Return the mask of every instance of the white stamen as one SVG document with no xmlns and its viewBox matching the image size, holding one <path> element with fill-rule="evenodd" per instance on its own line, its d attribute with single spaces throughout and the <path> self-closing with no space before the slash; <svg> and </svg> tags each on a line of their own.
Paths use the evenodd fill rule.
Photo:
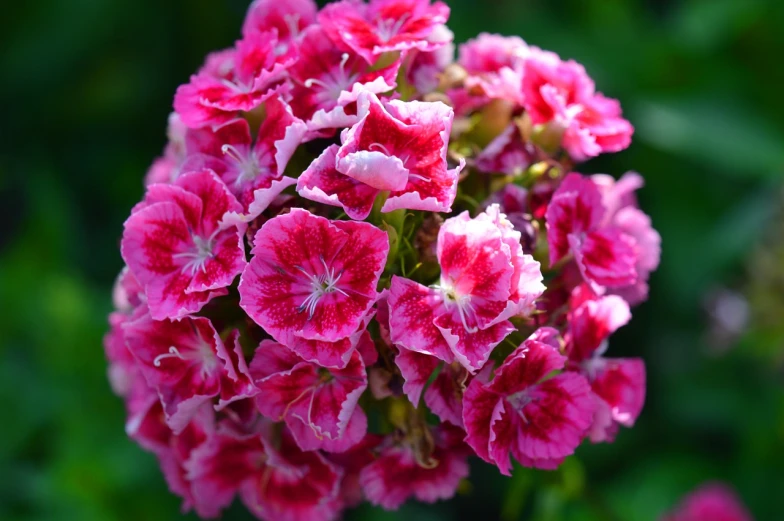
<svg viewBox="0 0 784 521">
<path fill-rule="evenodd" d="M 465 330 L 469 333 L 476 333 L 479 327 L 472 327 L 468 325 L 469 312 L 471 317 L 475 317 L 476 311 L 470 299 L 470 295 L 458 295 L 454 289 L 448 284 L 444 284 L 442 280 L 442 285 L 438 285 L 430 286 L 441 291 L 443 295 L 445 305 L 449 310 L 453 304 L 456 306 L 462 324 Z"/>
<path fill-rule="evenodd" d="M 178 358 L 185 361 L 185 357 L 182 356 L 178 349 L 174 346 L 170 346 L 168 352 L 169 353 L 157 355 L 154 359 L 152 364 L 156 367 L 161 367 L 161 361 L 168 358 Z"/>
<path fill-rule="evenodd" d="M 380 39 L 387 42 L 398 33 L 407 20 L 412 15 L 409 13 L 405 13 L 398 19 L 386 19 L 378 21 L 377 29 L 377 33 Z"/>
<path fill-rule="evenodd" d="M 173 255 L 173 259 L 187 259 L 188 261 L 182 268 L 183 273 L 190 272 L 193 277 L 199 269 L 206 274 L 206 261 L 215 257 L 212 250 L 214 246 L 214 240 L 216 236 L 221 230 L 217 228 L 210 237 L 205 239 L 196 235 L 192 234 L 192 238 L 195 248 L 190 251 L 179 253 Z"/>
<path fill-rule="evenodd" d="M 262 168 L 259 162 L 259 158 L 252 152 L 245 155 L 233 145 L 227 144 L 223 144 L 221 148 L 222 153 L 230 158 L 237 164 L 241 174 L 235 179 L 234 184 L 235 188 L 239 188 L 244 182 L 252 180 L 262 173 Z"/>
<path fill-rule="evenodd" d="M 342 271 L 336 274 L 334 273 L 334 269 L 330 269 L 322 255 L 320 259 L 324 268 L 324 272 L 320 275 L 314 275 L 305 270 L 302 266 L 293 266 L 307 277 L 311 284 L 311 292 L 298 308 L 300 312 L 308 311 L 308 319 L 312 319 L 315 313 L 317 305 L 321 298 L 326 294 L 337 292 L 345 296 L 348 296 L 346 292 L 336 286 L 342 275 Z"/>
<path fill-rule="evenodd" d="M 378 149 L 384 153 L 388 156 L 393 156 L 385 145 L 378 143 L 373 143 L 367 148 L 370 150 Z"/>
</svg>

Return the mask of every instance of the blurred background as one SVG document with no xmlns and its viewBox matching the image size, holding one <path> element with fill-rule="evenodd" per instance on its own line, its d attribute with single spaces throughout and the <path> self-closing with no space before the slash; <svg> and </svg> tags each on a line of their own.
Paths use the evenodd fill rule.
<svg viewBox="0 0 784 521">
<path fill-rule="evenodd" d="M 663 237 L 663 262 L 651 282 L 651 299 L 635 311 L 634 321 L 611 339 L 611 356 L 643 356 L 649 367 L 648 401 L 636 428 L 622 431 L 614 445 L 583 445 L 559 472 L 545 473 L 518 468 L 511 480 L 476 462 L 471 482 L 454 501 L 433 506 L 410 504 L 395 514 L 364 507 L 347 515 L 347 519 L 429 521 L 454 519 L 652 521 L 701 481 L 720 479 L 733 485 L 759 521 L 783 519 L 784 475 L 784 220 L 782 190 L 784 178 L 784 1 L 774 0 L 446 0 L 452 7 L 451 27 L 460 43 L 482 31 L 518 34 L 528 42 L 583 62 L 603 93 L 620 99 L 637 132 L 630 150 L 585 164 L 581 171 L 620 174 L 634 168 L 646 176 L 640 202 Z M 4 3 L 0 20 L 0 322 L 0 520 L 177 520 L 180 501 L 168 493 L 154 458 L 125 437 L 123 404 L 108 389 L 102 346 L 113 280 L 121 265 L 119 245 L 123 221 L 142 194 L 142 174 L 165 144 L 165 126 L 175 88 L 197 69 L 206 52 L 228 46 L 237 38 L 248 0 L 43 0 Z M 229 520 L 250 519 L 237 505 L 224 517 Z"/>
</svg>

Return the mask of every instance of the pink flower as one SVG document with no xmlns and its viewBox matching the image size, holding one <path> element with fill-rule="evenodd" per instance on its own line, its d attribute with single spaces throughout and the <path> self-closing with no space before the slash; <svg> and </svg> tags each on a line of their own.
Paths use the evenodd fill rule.
<svg viewBox="0 0 784 521">
<path fill-rule="evenodd" d="M 247 220 L 251 220 L 260 214 L 283 189 L 295 183 L 294 179 L 282 176 L 286 166 L 305 135 L 306 127 L 302 121 L 294 117 L 289 106 L 278 97 L 272 97 L 265 103 L 266 117 L 257 133 L 255 144 L 247 120 L 235 119 L 213 130 L 209 128 L 189 130 L 185 137 L 189 156 L 185 163 L 185 169 L 210 168 L 216 172 L 241 204 Z"/>
<path fill-rule="evenodd" d="M 156 321 L 145 315 L 126 325 L 124 329 L 126 345 L 136 360 L 140 371 L 151 388 L 155 389 L 161 400 L 167 423 L 176 434 L 188 423 L 195 410 L 218 395 L 220 408 L 232 401 L 254 395 L 256 391 L 243 358 L 236 331 L 228 336 L 228 349 L 208 319 L 200 317 L 187 317 L 177 322 L 168 320 Z"/>
<path fill-rule="evenodd" d="M 351 217 L 362 220 L 367 216 L 378 191 L 389 191 L 389 196 L 380 210 L 386 213 L 400 208 L 442 212 L 449 212 L 455 197 L 458 178 L 463 163 L 454 170 L 448 170 L 446 153 L 453 114 L 449 107 L 441 103 L 391 101 L 383 103 L 371 92 L 362 92 L 357 101 L 358 123 L 341 135 L 343 145 L 334 153 L 329 149 L 322 154 L 301 177 L 298 186 L 299 195 L 327 204 L 342 206 Z"/>
<path fill-rule="evenodd" d="M 498 466 L 502 474 L 510 475 L 510 454 L 524 466 L 548 469 L 555 469 L 564 458 L 572 454 L 581 441 L 589 426 L 594 412 L 594 404 L 588 383 L 580 374 L 566 372 L 550 377 L 551 372 L 564 369 L 567 360 L 557 350 L 557 331 L 542 327 L 511 354 L 495 372 L 494 378 L 489 383 L 478 377 L 473 379 L 463 396 L 463 419 L 467 433 L 466 441 L 482 459 Z"/>
<path fill-rule="evenodd" d="M 472 103 L 480 105 L 492 99 L 504 99 L 516 105 L 521 105 L 523 100 L 521 88 L 523 61 L 531 52 L 525 42 L 520 37 L 482 33 L 477 37 L 461 45 L 459 49 L 458 64 L 464 68 L 468 75 L 465 82 L 466 91 L 480 97 Z"/>
<path fill-rule="evenodd" d="M 262 414 L 275 421 L 285 420 L 299 446 L 304 450 L 324 449 L 330 452 L 344 452 L 361 441 L 366 432 L 366 421 L 363 410 L 357 406 L 358 399 L 367 387 L 367 374 L 359 352 L 355 352 L 344 369 L 327 369 L 303 360 L 286 347 L 272 341 L 264 340 L 256 351 L 250 369 L 259 391 L 256 401 L 257 407 Z"/>
<path fill-rule="evenodd" d="M 221 221 L 227 212 L 240 211 L 241 207 L 222 182 L 210 170 L 182 174 L 172 185 L 150 185 L 144 200 L 135 208 L 126 222 L 121 247 L 122 257 L 144 290 L 152 317 L 157 320 L 168 318 L 177 319 L 200 310 L 213 297 L 225 294 L 226 289 L 246 265 L 241 227 L 222 226 Z"/>
<path fill-rule="evenodd" d="M 197 503 L 197 512 L 206 517 L 214 517 L 229 504 L 238 492 L 245 506 L 260 519 L 272 519 L 284 521 L 330 521 L 336 518 L 342 507 L 339 497 L 340 470 L 315 451 L 306 452 L 300 451 L 287 431 L 283 431 L 278 439 L 273 441 L 271 434 L 264 432 L 244 435 L 229 428 L 219 428 L 215 435 L 196 451 L 188 464 L 188 474 Z"/>
<path fill-rule="evenodd" d="M 361 504 L 364 499 L 364 494 L 362 489 L 361 474 L 362 469 L 375 460 L 374 449 L 384 440 L 381 436 L 368 433 L 362 441 L 344 453 L 324 453 L 325 458 L 333 464 L 339 467 L 342 472 L 341 489 L 340 496 L 344 505 L 348 507 L 355 507 Z"/>
<path fill-rule="evenodd" d="M 522 137 L 518 125 L 510 124 L 504 131 L 482 150 L 475 160 L 477 169 L 485 173 L 497 173 L 514 176 L 521 176 L 532 162 L 534 157 L 534 151 L 531 143 L 526 143 Z"/>
<path fill-rule="evenodd" d="M 607 211 L 603 222 L 621 229 L 625 234 L 635 239 L 637 254 L 636 270 L 638 277 L 636 282 L 629 286 L 614 288 L 613 292 L 622 296 L 631 305 L 636 305 L 647 299 L 648 291 L 648 281 L 650 274 L 658 268 L 661 252 L 661 238 L 659 234 L 652 226 L 651 219 L 638 208 L 634 192 L 643 186 L 643 178 L 634 172 L 629 172 L 616 181 L 610 176 L 601 174 L 592 175 L 591 179 L 597 186 L 602 194 L 603 203 Z"/>
<path fill-rule="evenodd" d="M 428 461 L 419 461 L 416 448 L 410 441 L 390 445 L 382 450 L 378 458 L 363 469 L 359 478 L 369 502 L 388 510 L 397 510 L 410 496 L 429 504 L 453 497 L 461 480 L 468 476 L 469 468 L 466 460 L 468 452 L 462 441 L 463 432 L 459 429 L 446 425 L 432 430 L 434 450 Z"/>
<path fill-rule="evenodd" d="M 616 152 L 629 147 L 634 129 L 629 122 L 621 117 L 621 110 L 618 102 L 595 92 L 595 86 L 582 65 L 570 60 L 565 62 L 552 53 L 535 52 L 524 61 L 522 81 L 523 103 L 534 124 L 545 124 L 552 123 L 565 132 L 562 143 L 573 159 L 583 161 L 604 152 Z"/>
<path fill-rule="evenodd" d="M 620 425 L 632 427 L 644 406 L 646 377 L 644 361 L 638 359 L 620 359 L 603 357 L 609 336 L 631 319 L 628 303 L 616 295 L 598 296 L 586 285 L 580 285 L 572 293 L 568 317 L 567 350 L 569 369 L 580 372 L 588 379 L 599 409 L 589 434 L 593 442 L 612 441 Z"/>
<path fill-rule="evenodd" d="M 379 94 L 393 90 L 396 85 L 395 81 L 400 64 L 399 60 L 384 68 L 375 70 L 361 57 L 352 51 L 337 48 L 321 26 L 314 26 L 307 29 L 303 35 L 299 44 L 299 59 L 290 67 L 290 75 L 293 83 L 292 96 L 292 107 L 296 115 L 309 123 L 311 130 L 316 131 L 321 130 L 326 126 L 350 126 L 356 121 L 355 111 L 348 115 L 346 106 L 355 102 L 360 92 L 367 91 Z M 322 121 L 332 121 L 329 125 Z"/>
<path fill-rule="evenodd" d="M 661 521 L 752 521 L 752 517 L 734 491 L 724 484 L 710 482 L 702 485 L 686 497 L 675 511 L 665 516 Z"/>
<path fill-rule="evenodd" d="M 354 0 L 346 0 L 327 5 L 319 14 L 318 19 L 333 40 L 350 48 L 369 63 L 374 63 L 378 56 L 386 52 L 415 50 L 430 51 L 444 45 L 442 41 L 429 41 L 428 37 L 435 27 L 445 24 L 449 17 L 449 7 L 440 1 L 430 5 L 430 0 L 370 0 L 369 4 Z"/>
<path fill-rule="evenodd" d="M 425 391 L 424 400 L 429 409 L 443 422 L 447 422 L 463 429 L 463 421 L 462 417 L 463 405 L 462 398 L 466 388 L 471 379 L 470 373 L 458 363 L 444 365 L 439 373 Z"/>
<path fill-rule="evenodd" d="M 278 42 L 274 52 L 278 55 L 287 55 L 292 52 L 293 44 L 305 29 L 315 23 L 317 14 L 318 8 L 313 0 L 254 0 L 249 7 L 241 30 L 244 37 L 257 31 L 263 33 L 274 29 L 277 33 Z"/>
<path fill-rule="evenodd" d="M 592 182 L 578 174 L 570 173 L 564 180 L 553 196 L 547 209 L 546 218 L 550 251 L 550 262 L 553 266 L 571 252 L 585 280 L 590 283 L 611 287 L 629 286 L 637 281 L 637 252 L 634 239 L 615 226 L 603 226 L 605 213 L 600 192 Z"/>
<path fill-rule="evenodd" d="M 428 37 L 428 41 L 443 43 L 443 45 L 432 51 L 413 51 L 406 72 L 406 79 L 421 96 L 436 91 L 440 82 L 440 76 L 448 66 L 454 62 L 455 47 L 453 43 L 454 33 L 443 24 L 434 28 Z"/>
<path fill-rule="evenodd" d="M 178 88 L 174 99 L 174 107 L 184 124 L 191 128 L 222 125 L 235 118 L 243 112 L 250 112 L 258 107 L 281 87 L 286 77 L 286 68 L 292 60 L 278 54 L 278 32 L 274 30 L 264 32 L 251 31 L 238 41 L 234 49 L 210 55 L 201 70 L 190 78 L 190 83 L 182 85 Z"/>
<path fill-rule="evenodd" d="M 507 318 L 530 311 L 534 301 L 544 290 L 538 263 L 523 253 L 519 242 L 520 236 L 498 211 L 496 206 L 472 220 L 466 212 L 446 221 L 438 232 L 437 253 L 442 272 L 439 285 L 428 288 L 409 280 L 394 276 L 392 280 L 389 299 L 391 341 L 406 349 L 433 356 L 450 363 L 455 359 L 473 373 L 479 370 L 487 360 L 493 348 L 515 329 Z"/>
<path fill-rule="evenodd" d="M 370 224 L 330 220 L 315 216 L 304 210 L 293 208 L 289 214 L 276 217 L 266 222 L 256 235 L 252 259 L 242 276 L 239 288 L 242 308 L 277 341 L 289 347 L 301 339 L 334 342 L 347 338 L 356 332 L 377 297 L 377 284 L 386 262 L 389 246 L 387 234 Z"/>
</svg>

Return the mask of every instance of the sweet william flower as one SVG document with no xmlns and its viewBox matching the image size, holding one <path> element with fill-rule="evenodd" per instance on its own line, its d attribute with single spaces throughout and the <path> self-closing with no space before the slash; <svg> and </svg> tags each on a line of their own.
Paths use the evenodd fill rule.
<svg viewBox="0 0 784 521">
<path fill-rule="evenodd" d="M 370 224 L 344 221 L 331 221 L 300 209 L 292 209 L 289 214 L 276 217 L 266 222 L 256 235 L 252 259 L 242 276 L 239 288 L 241 308 L 279 343 L 291 347 L 301 340 L 336 342 L 348 337 L 356 332 L 377 297 L 377 284 L 386 262 L 389 246 L 388 235 Z"/>
<path fill-rule="evenodd" d="M 752 517 L 734 491 L 725 484 L 716 482 L 709 482 L 702 485 L 696 490 L 689 494 L 674 511 L 663 517 L 660 521 L 752 521 Z"/>
<path fill-rule="evenodd" d="M 507 318 L 530 310 L 534 301 L 544 290 L 538 263 L 523 253 L 519 241 L 520 236 L 502 216 L 496 207 L 492 207 L 473 220 L 466 212 L 445 222 L 439 231 L 437 246 L 437 255 L 442 272 L 438 285 L 429 288 L 397 276 L 393 277 L 389 296 L 391 342 L 409 350 L 434 356 L 449 363 L 456 360 L 473 373 L 481 369 L 494 347 L 514 329 Z"/>
<path fill-rule="evenodd" d="M 398 443 L 392 443 L 381 450 L 378 458 L 363 469 L 360 474 L 360 481 L 368 501 L 387 510 L 396 510 L 408 499 L 412 497 L 424 502 L 433 503 L 439 500 L 448 499 L 454 495 L 461 480 L 468 476 L 469 468 L 466 460 L 468 453 L 462 439 L 464 435 L 463 431 L 445 424 L 425 434 L 433 439 L 427 442 L 434 444 L 432 452 L 426 461 L 421 461 L 420 449 L 411 438 Z"/>
<path fill-rule="evenodd" d="M 205 516 L 216 517 L 238 493 L 246 507 L 260 519 L 288 521 L 330 521 L 336 518 L 342 507 L 339 496 L 341 471 L 316 451 L 302 452 L 297 446 L 288 432 L 284 430 L 278 437 L 274 437 L 263 424 L 259 432 L 244 434 L 229 426 L 221 426 L 192 457 L 188 464 L 188 475 L 197 502 L 197 510 Z"/>
<path fill-rule="evenodd" d="M 156 322 L 147 314 L 124 326 L 126 346 L 138 363 L 138 368 L 151 388 L 156 390 L 160 398 L 168 425 L 176 433 L 180 432 L 200 406 L 216 397 L 220 397 L 219 408 L 234 400 L 254 395 L 256 391 L 244 362 L 236 333 L 229 334 L 226 345 L 208 319 L 200 317 L 187 317 L 177 321 L 164 320 Z"/>
<path fill-rule="evenodd" d="M 463 396 L 463 419 L 467 434 L 466 441 L 482 459 L 498 466 L 502 474 L 509 475 L 511 469 L 510 454 L 524 466 L 548 469 L 555 469 L 564 458 L 572 454 L 581 441 L 591 423 L 595 408 L 588 383 L 584 377 L 572 372 L 563 372 L 551 377 L 551 373 L 564 369 L 567 359 L 559 353 L 557 346 L 557 331 L 550 328 L 540 328 L 501 364 L 490 382 L 478 376 L 472 380 Z"/>
<path fill-rule="evenodd" d="M 287 187 L 292 185 L 297 181 L 282 175 L 291 157 L 304 138 L 306 131 L 305 123 L 294 116 L 290 108 L 281 98 L 274 96 L 265 102 L 266 116 L 253 141 L 249 125 L 245 119 L 235 119 L 215 129 L 206 128 L 189 130 L 186 134 L 186 148 L 188 155 L 183 168 L 194 170 L 209 168 L 216 172 L 240 202 L 245 220 L 252 220 L 270 205 L 273 199 Z"/>
<path fill-rule="evenodd" d="M 396 85 L 396 77 L 401 63 L 397 59 L 389 65 L 380 69 L 374 69 L 361 57 L 352 50 L 337 48 L 321 26 L 312 26 L 305 31 L 298 44 L 299 52 L 298 60 L 290 67 L 289 72 L 293 84 L 291 104 L 295 114 L 308 123 L 310 130 L 316 135 L 323 134 L 327 135 L 333 132 L 318 132 L 332 127 L 349 126 L 357 120 L 355 103 L 359 94 L 364 90 L 378 94 L 392 91 Z"/>
<path fill-rule="evenodd" d="M 243 112 L 250 112 L 258 107 L 267 99 L 275 95 L 283 85 L 286 78 L 286 68 L 293 59 L 278 55 L 278 36 L 276 28 L 268 31 L 251 31 L 235 44 L 235 48 L 210 55 L 201 70 L 190 78 L 190 83 L 179 86 L 174 99 L 174 108 L 185 125 L 191 128 L 222 125 L 235 118 Z"/>
<path fill-rule="evenodd" d="M 171 185 L 158 184 L 149 186 L 144 200 L 135 208 L 126 222 L 121 245 L 122 257 L 144 290 L 152 319 L 178 319 L 198 311 L 212 298 L 226 293 L 225 289 L 243 269 L 246 264 L 242 237 L 243 227 L 221 225 L 226 212 L 241 212 L 241 206 L 219 178 L 211 171 L 206 170 L 182 175 Z"/>
<path fill-rule="evenodd" d="M 595 92 L 595 84 L 587 74 L 583 66 L 571 60 L 563 61 L 553 53 L 537 51 L 531 54 L 524 62 L 522 76 L 523 104 L 534 124 L 552 124 L 564 132 L 562 144 L 574 160 L 583 161 L 604 152 L 617 152 L 629 146 L 633 132 L 633 126 L 621 116 L 620 103 Z"/>
<path fill-rule="evenodd" d="M 580 372 L 589 382 L 598 408 L 589 435 L 593 442 L 612 441 L 620 425 L 632 427 L 644 406 L 646 375 L 644 361 L 634 358 L 608 358 L 604 356 L 609 336 L 631 319 L 630 307 L 621 297 L 614 295 L 598 296 L 585 284 L 574 289 L 569 302 L 568 329 L 566 338 L 569 369 Z"/>
<path fill-rule="evenodd" d="M 272 30 L 276 30 L 277 44 L 274 51 L 278 56 L 286 56 L 295 51 L 295 42 L 305 29 L 315 23 L 317 14 L 318 8 L 313 0 L 288 0 L 284 1 L 272 0 L 254 0 L 249 7 L 242 28 L 243 37 L 255 32 L 264 33 Z"/>
<path fill-rule="evenodd" d="M 285 420 L 297 444 L 304 450 L 324 449 L 330 452 L 344 452 L 361 441 L 366 433 L 367 422 L 363 411 L 357 404 L 357 400 L 367 387 L 367 376 L 361 355 L 356 350 L 344 369 L 328 369 L 305 361 L 283 345 L 265 339 L 258 348 L 250 365 L 250 370 L 259 392 L 256 401 L 257 407 L 262 414 L 275 421 Z"/>
<path fill-rule="evenodd" d="M 628 286 L 613 288 L 613 292 L 622 296 L 631 305 L 636 305 L 646 300 L 648 295 L 648 281 L 650 274 L 658 268 L 661 254 L 661 237 L 652 225 L 650 217 L 640 210 L 636 200 L 635 191 L 641 188 L 645 183 L 638 173 L 630 172 L 625 174 L 617 181 L 608 175 L 594 174 L 591 179 L 601 192 L 603 204 L 606 209 L 604 220 L 605 224 L 614 226 L 635 239 L 637 254 L 636 270 L 638 277 L 635 283 Z"/>
<path fill-rule="evenodd" d="M 319 14 L 318 20 L 335 42 L 339 42 L 351 49 L 372 65 L 382 53 L 416 49 L 424 51 L 431 51 L 445 44 L 440 41 L 429 41 L 428 37 L 435 27 L 445 24 L 449 17 L 449 7 L 441 2 L 430 3 L 430 0 L 370 0 L 369 4 L 356 0 L 345 0 L 327 5 Z"/>
<path fill-rule="evenodd" d="M 546 220 L 551 267 L 568 254 L 572 254 L 583 276 L 587 282 L 601 286 L 614 287 L 627 286 L 635 283 L 637 279 L 637 252 L 635 240 L 617 227 L 604 225 L 603 221 L 605 213 L 600 192 L 594 183 L 578 174 L 572 173 L 566 177 L 553 195 L 546 212 Z"/>
</svg>

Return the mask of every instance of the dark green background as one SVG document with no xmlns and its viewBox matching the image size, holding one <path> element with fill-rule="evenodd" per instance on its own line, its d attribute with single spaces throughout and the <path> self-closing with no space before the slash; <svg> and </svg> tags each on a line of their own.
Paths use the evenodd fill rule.
<svg viewBox="0 0 784 521">
<path fill-rule="evenodd" d="M 635 311 L 634 321 L 612 338 L 609 355 L 644 355 L 649 367 L 648 403 L 636 428 L 623 431 L 614 445 L 583 446 L 559 473 L 540 473 L 518 468 L 512 480 L 477 462 L 472 473 L 473 487 L 455 500 L 432 507 L 412 504 L 390 515 L 366 507 L 348 515 L 349 519 L 447 520 L 452 519 L 651 521 L 701 480 L 722 479 L 733 483 L 759 520 L 780 520 L 784 485 L 784 379 L 768 358 L 759 356 L 749 341 L 732 342 L 722 353 L 708 338 L 704 299 L 715 287 L 743 287 L 748 258 L 779 204 L 784 163 L 784 2 L 773 0 L 571 0 L 452 0 L 451 26 L 460 42 L 482 31 L 521 35 L 526 41 L 583 62 L 603 92 L 619 99 L 637 130 L 631 149 L 584 165 L 583 172 L 641 171 L 648 183 L 640 198 L 663 237 L 663 264 L 652 280 L 651 300 Z M 207 51 L 227 46 L 238 36 L 245 0 L 43 0 L 3 3 L 0 18 L 0 416 L 0 520 L 170 520 L 177 517 L 178 500 L 169 495 L 154 459 L 125 438 L 123 405 L 109 391 L 101 345 L 113 278 L 121 266 L 118 244 L 125 216 L 142 194 L 141 179 L 150 161 L 163 149 L 166 118 L 176 86 L 198 67 Z M 243 509 L 235 506 L 226 519 L 249 519 Z"/>
</svg>

